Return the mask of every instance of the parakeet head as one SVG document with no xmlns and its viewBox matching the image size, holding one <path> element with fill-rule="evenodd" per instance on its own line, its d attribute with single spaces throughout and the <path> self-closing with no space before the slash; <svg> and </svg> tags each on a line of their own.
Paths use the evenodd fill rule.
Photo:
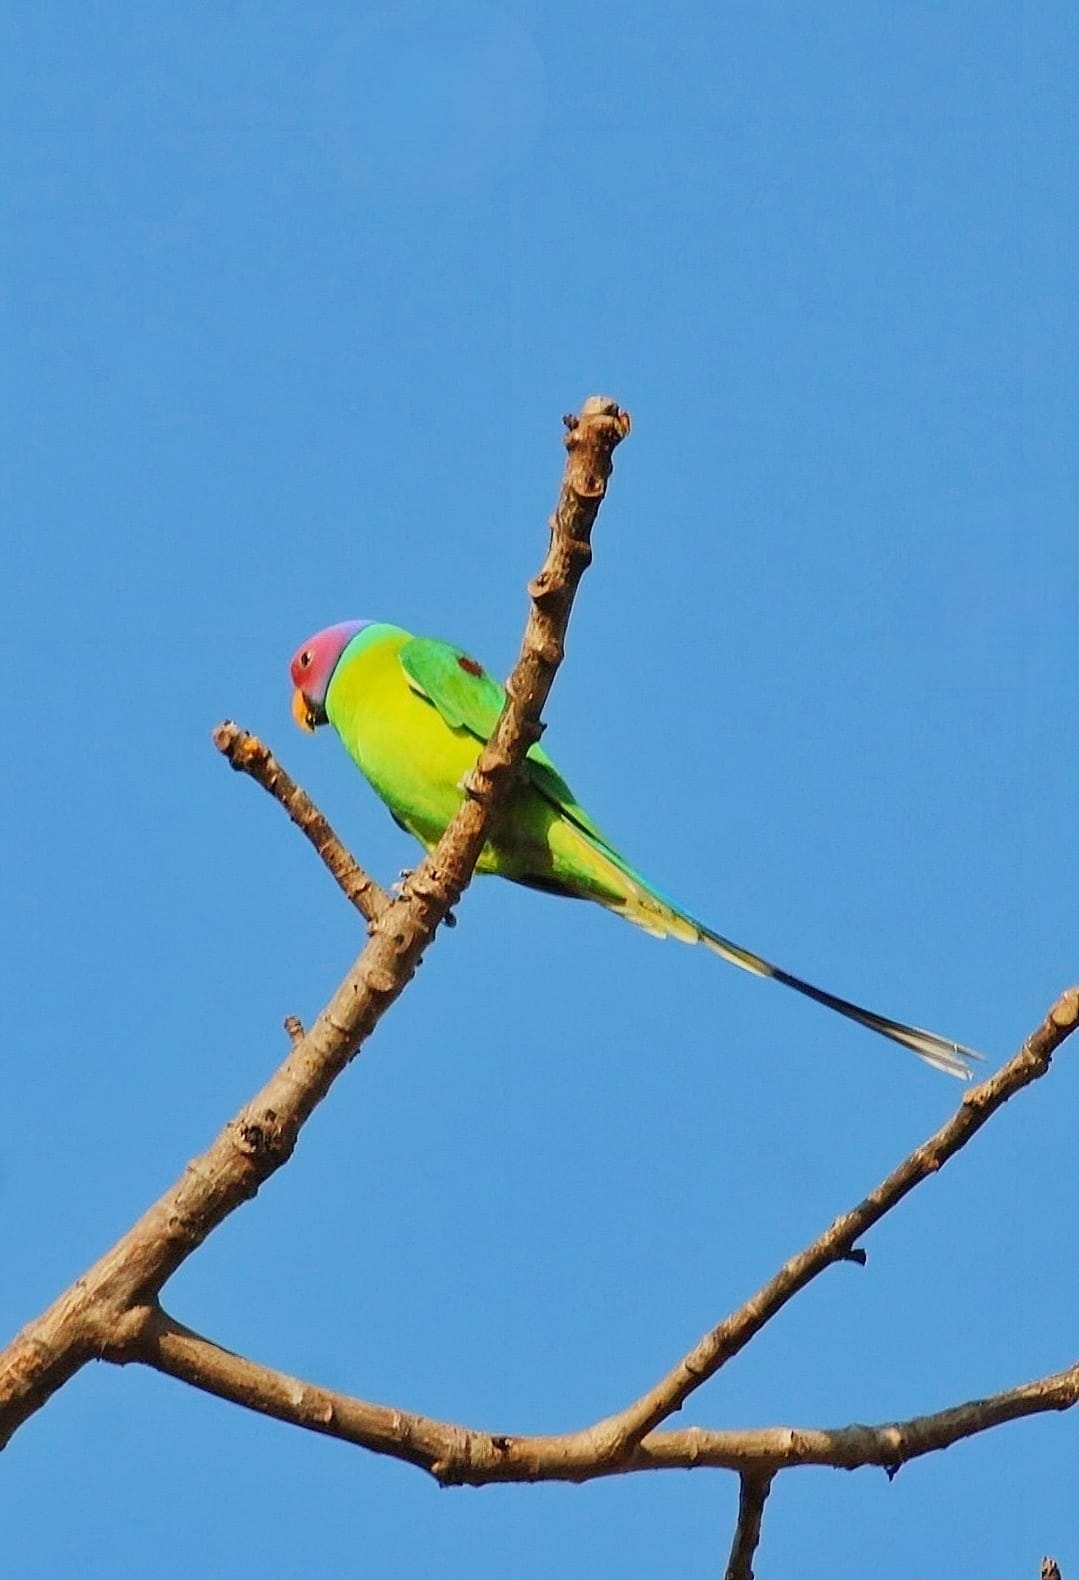
<svg viewBox="0 0 1079 1580">
<path fill-rule="evenodd" d="M 301 728 L 310 731 L 327 722 L 325 700 L 332 676 L 345 649 L 354 637 L 371 622 L 354 620 L 340 623 L 324 629 L 307 640 L 291 659 L 290 674 L 295 688 L 292 703 L 293 716 Z"/>
</svg>

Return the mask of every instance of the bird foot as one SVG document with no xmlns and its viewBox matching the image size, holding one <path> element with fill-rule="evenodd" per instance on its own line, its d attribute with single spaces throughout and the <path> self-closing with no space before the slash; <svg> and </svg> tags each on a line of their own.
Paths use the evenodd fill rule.
<svg viewBox="0 0 1079 1580">
<path fill-rule="evenodd" d="M 468 800 L 478 801 L 482 799 L 482 795 L 477 789 L 472 779 L 472 771 L 461 777 L 456 786 L 457 790 Z"/>
</svg>

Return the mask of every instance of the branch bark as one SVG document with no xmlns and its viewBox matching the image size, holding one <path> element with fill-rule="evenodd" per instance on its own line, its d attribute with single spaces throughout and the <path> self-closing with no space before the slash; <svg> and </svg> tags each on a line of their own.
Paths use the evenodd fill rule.
<svg viewBox="0 0 1079 1580">
<path fill-rule="evenodd" d="M 309 841 L 347 898 L 370 923 L 375 922 L 392 902 L 392 897 L 369 876 L 346 848 L 327 820 L 304 790 L 291 778 L 270 750 L 256 737 L 230 721 L 224 721 L 213 730 L 213 742 L 234 770 L 247 774 L 278 802 Z"/>
<path fill-rule="evenodd" d="M 623 1412 L 600 1425 L 608 1437 L 608 1452 L 616 1458 L 629 1452 L 744 1347 L 789 1300 L 834 1262 L 860 1259 L 854 1243 L 917 1186 L 941 1169 L 1013 1095 L 1048 1072 L 1054 1052 L 1079 1023 L 1079 987 L 1065 991 L 1016 1055 L 993 1076 L 968 1091 L 953 1116 L 856 1207 L 839 1218 L 811 1245 L 790 1259 L 748 1302 L 707 1334 L 664 1378 Z"/>
<path fill-rule="evenodd" d="M 772 1474 L 743 1474 L 740 1479 L 739 1513 L 724 1580 L 754 1580 L 752 1562 L 760 1541 L 764 1506 L 771 1489 Z"/>
<path fill-rule="evenodd" d="M 1031 1415 L 1073 1408 L 1079 1401 L 1079 1365 L 999 1393 L 908 1420 L 830 1428 L 780 1426 L 751 1429 L 690 1428 L 653 1432 L 620 1464 L 600 1455 L 589 1428 L 574 1434 L 515 1436 L 437 1420 L 414 1412 L 338 1393 L 236 1355 L 158 1311 L 144 1325 L 138 1338 L 121 1359 L 139 1361 L 192 1386 L 253 1411 L 412 1464 L 446 1485 L 563 1481 L 577 1483 L 632 1472 L 710 1468 L 770 1479 L 777 1471 L 809 1466 L 851 1470 L 876 1466 L 893 1474 L 907 1461 L 948 1448 L 966 1438 Z"/>
<path fill-rule="evenodd" d="M 908 1420 L 833 1428 L 776 1427 L 748 1430 L 652 1430 L 640 1441 L 612 1454 L 612 1423 L 634 1419 L 635 1408 L 574 1433 L 518 1436 L 439 1421 L 413 1412 L 336 1393 L 229 1352 L 158 1312 L 121 1359 L 140 1360 L 185 1382 L 249 1409 L 414 1464 L 445 1484 L 558 1480 L 579 1482 L 628 1471 L 716 1468 L 758 1478 L 797 1466 L 812 1465 L 848 1469 L 877 1466 L 894 1473 L 903 1463 L 1027 1415 L 1072 1408 L 1079 1400 L 1079 1365 L 996 1394 Z M 1047 1070 L 1054 1052 L 1079 1023 L 1079 988 L 1064 994 L 1016 1055 L 996 1076 L 967 1094 L 953 1119 L 917 1150 L 854 1213 L 846 1214 L 718 1329 L 744 1334 L 743 1344 L 757 1331 L 790 1297 L 789 1270 L 813 1266 L 813 1252 L 841 1261 L 853 1219 L 871 1203 L 887 1202 L 917 1163 L 924 1179 L 971 1136 L 1011 1096 Z M 956 1125 L 967 1127 L 957 1140 Z"/>
<path fill-rule="evenodd" d="M 437 847 L 406 880 L 399 898 L 377 912 L 366 948 L 309 1030 L 297 1039 L 275 1075 L 127 1234 L 0 1354 L 0 1445 L 92 1356 L 124 1360 L 157 1321 L 157 1297 L 165 1282 L 219 1224 L 258 1189 L 290 1157 L 304 1123 L 406 985 L 437 928 L 463 892 L 484 843 L 487 826 L 509 788 L 529 745 L 539 737 L 540 715 L 562 656 L 565 633 L 578 583 L 591 558 L 590 535 L 612 468 L 613 450 L 629 430 L 629 419 L 613 401 L 594 396 L 567 425 L 567 461 L 544 566 L 529 588 L 532 599 L 520 655 L 507 683 L 507 702 L 493 736 L 471 776 L 467 798 Z"/>
</svg>

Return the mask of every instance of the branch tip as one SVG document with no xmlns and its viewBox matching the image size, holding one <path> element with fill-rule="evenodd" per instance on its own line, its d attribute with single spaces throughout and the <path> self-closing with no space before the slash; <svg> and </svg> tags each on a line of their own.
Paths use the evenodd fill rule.
<svg viewBox="0 0 1079 1580">
<path fill-rule="evenodd" d="M 359 865 L 310 797 L 291 777 L 259 738 L 229 721 L 225 721 L 212 732 L 213 742 L 234 770 L 245 773 L 279 803 L 307 839 L 348 900 L 370 923 L 378 918 L 390 902 L 389 897 Z"/>
</svg>

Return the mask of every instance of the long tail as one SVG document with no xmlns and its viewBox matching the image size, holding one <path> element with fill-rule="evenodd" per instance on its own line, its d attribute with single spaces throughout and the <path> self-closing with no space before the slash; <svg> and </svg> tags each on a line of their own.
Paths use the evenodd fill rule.
<svg viewBox="0 0 1079 1580">
<path fill-rule="evenodd" d="M 621 882 L 610 884 L 607 894 L 593 892 L 589 895 L 620 916 L 658 937 L 673 936 L 689 943 L 700 942 L 727 961 L 758 976 L 773 979 L 845 1017 L 905 1047 L 937 1069 L 965 1081 L 973 1078 L 973 1067 L 984 1056 L 948 1038 L 890 1019 L 831 993 L 792 974 L 708 928 L 666 900 L 611 851 L 586 840 L 593 854 L 610 863 L 611 877 L 616 872 Z"/>
<path fill-rule="evenodd" d="M 701 942 L 728 961 L 758 975 L 773 979 L 853 1021 L 909 1049 L 935 1068 L 963 1080 L 972 1079 L 972 1065 L 984 1056 L 942 1036 L 890 1019 L 822 989 L 792 974 L 698 924 L 694 924 Z"/>
</svg>

